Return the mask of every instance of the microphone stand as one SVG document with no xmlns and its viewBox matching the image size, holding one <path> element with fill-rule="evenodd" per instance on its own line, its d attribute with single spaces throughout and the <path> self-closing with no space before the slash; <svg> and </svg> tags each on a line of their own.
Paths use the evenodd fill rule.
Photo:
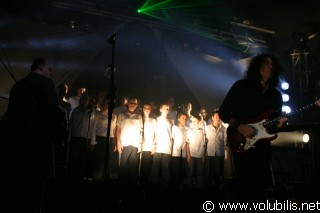
<svg viewBox="0 0 320 213">
<path fill-rule="evenodd" d="M 207 150 L 207 144 L 206 137 L 207 139 L 206 134 L 206 129 L 205 118 L 202 114 L 201 117 L 203 125 L 203 132 L 204 148 L 204 152 L 203 161 L 204 167 L 203 165 L 203 170 L 205 173 L 205 164 L 207 164 L 206 159 L 207 155 L 208 157 Z"/>
<path fill-rule="evenodd" d="M 5 51 L 1 48 L 4 55 L 6 59 L 9 66 L 8 68 L 7 66 L 1 58 L 0 56 L 0 60 L 3 66 L 7 71 L 10 75 L 16 84 L 17 82 L 17 81 L 15 77 L 13 72 L 12 71 L 9 61 L 6 54 L 5 55 Z"/>
<path fill-rule="evenodd" d="M 182 173 L 181 175 L 182 171 L 182 165 L 183 161 L 182 152 L 182 148 L 180 148 L 180 152 L 179 163 L 179 171 L 178 180 L 178 184 L 179 184 L 183 181 L 182 178 Z"/>
<path fill-rule="evenodd" d="M 116 89 L 114 85 L 114 70 L 115 52 L 115 48 L 116 34 L 114 34 L 108 39 L 108 43 L 112 45 L 112 62 L 110 66 L 111 70 L 110 82 L 109 89 L 108 97 L 109 101 L 108 110 L 108 120 L 107 137 L 106 152 L 105 150 L 106 155 L 105 159 L 104 168 L 105 169 L 104 174 L 105 180 L 109 180 L 109 160 L 110 162 L 109 155 L 110 135 L 111 123 L 115 100 L 115 93 Z"/>
<path fill-rule="evenodd" d="M 141 172 L 142 156 L 143 146 L 144 130 L 144 124 L 145 120 L 144 118 L 144 114 L 142 111 L 142 128 L 140 134 L 140 152 L 139 159 L 138 174 L 138 184 L 140 184 L 141 180 Z"/>
<path fill-rule="evenodd" d="M 204 156 L 207 156 L 207 149 L 206 134 L 206 127 L 205 129 L 206 126 L 204 116 L 202 115 L 201 117 L 203 125 L 203 135 L 204 145 L 205 143 L 204 147 L 205 149 Z"/>
<path fill-rule="evenodd" d="M 9 100 L 9 98 L 1 96 L 0 97 L 0 98 L 5 100 Z"/>
<path fill-rule="evenodd" d="M 87 144 L 91 144 L 90 143 L 89 139 L 91 138 L 91 135 L 89 135 L 90 131 L 91 119 L 93 111 L 92 106 L 90 106 L 88 113 L 89 117 L 88 120 L 88 124 L 87 122 L 88 126 L 87 129 L 86 140 Z M 88 179 L 92 177 L 89 177 L 88 169 L 86 166 L 85 169 L 86 167 L 85 171 L 87 171 L 83 174 L 87 175 L 83 178 L 90 180 Z M 90 147 L 92 145 L 89 145 L 89 146 Z"/>
</svg>

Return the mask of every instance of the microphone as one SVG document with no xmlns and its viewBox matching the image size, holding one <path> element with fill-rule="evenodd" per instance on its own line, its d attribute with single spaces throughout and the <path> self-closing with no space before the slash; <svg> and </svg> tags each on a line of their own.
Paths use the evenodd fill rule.
<svg viewBox="0 0 320 213">
<path fill-rule="evenodd" d="M 116 70 L 114 67 L 112 71 L 112 67 L 109 63 L 105 71 L 104 76 L 108 78 L 112 77 L 111 76 L 111 73 L 116 71 Z"/>
<path fill-rule="evenodd" d="M 108 43 L 113 44 L 115 43 L 116 38 L 116 34 L 112 34 L 108 40 Z"/>
</svg>

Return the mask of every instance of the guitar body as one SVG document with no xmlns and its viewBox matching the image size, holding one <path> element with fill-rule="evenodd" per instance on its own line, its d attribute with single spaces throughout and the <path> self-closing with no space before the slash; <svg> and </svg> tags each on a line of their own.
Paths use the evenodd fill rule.
<svg viewBox="0 0 320 213">
<path fill-rule="evenodd" d="M 276 136 L 278 135 L 268 133 L 266 128 L 262 125 L 266 122 L 266 118 L 270 115 L 270 111 L 266 111 L 266 112 L 262 114 L 258 117 L 246 123 L 248 125 L 252 126 L 255 130 L 255 136 L 252 138 L 246 138 L 237 131 L 236 129 L 232 128 L 228 128 L 227 131 L 227 135 L 228 141 L 233 150 L 237 152 L 245 152 L 251 148 L 254 147 L 255 144 L 261 140 L 266 140 L 270 141 L 278 137 Z"/>
<path fill-rule="evenodd" d="M 271 110 L 266 111 L 258 117 L 253 120 L 245 123 L 251 126 L 255 129 L 255 136 L 252 138 L 246 138 L 242 135 L 235 129 L 230 126 L 227 130 L 227 136 L 228 142 L 233 150 L 237 152 L 245 152 L 249 149 L 253 147 L 258 142 L 261 140 L 265 140 L 269 141 L 274 140 L 278 136 L 275 134 L 271 134 L 267 132 L 266 126 L 272 127 L 271 126 L 276 124 L 281 117 L 289 118 L 291 116 L 296 115 L 317 106 L 318 108 L 320 105 L 320 98 L 314 102 L 308 105 L 302 107 L 288 114 L 282 115 L 275 118 L 268 119 L 273 111 Z"/>
</svg>

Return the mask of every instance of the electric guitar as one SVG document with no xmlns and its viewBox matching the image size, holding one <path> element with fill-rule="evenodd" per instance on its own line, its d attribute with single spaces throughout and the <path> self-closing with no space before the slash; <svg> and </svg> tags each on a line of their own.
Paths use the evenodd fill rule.
<svg viewBox="0 0 320 213">
<path fill-rule="evenodd" d="M 258 141 L 263 140 L 269 140 L 269 141 L 273 140 L 277 138 L 277 134 L 270 134 L 267 130 L 268 128 L 273 126 L 277 124 L 278 120 L 284 117 L 288 118 L 292 116 L 308 110 L 316 106 L 320 106 L 320 99 L 318 99 L 318 100 L 310 104 L 300 108 L 290 113 L 279 116 L 269 120 L 267 119 L 271 111 L 267 111 L 263 113 L 259 116 L 250 122 L 252 122 L 253 123 L 248 123 L 246 124 L 252 126 L 255 130 L 255 136 L 251 138 L 246 138 L 237 131 L 236 129 L 232 128 L 228 128 L 227 131 L 227 135 L 228 141 L 230 144 L 233 150 L 237 152 L 245 152 L 254 146 Z"/>
</svg>

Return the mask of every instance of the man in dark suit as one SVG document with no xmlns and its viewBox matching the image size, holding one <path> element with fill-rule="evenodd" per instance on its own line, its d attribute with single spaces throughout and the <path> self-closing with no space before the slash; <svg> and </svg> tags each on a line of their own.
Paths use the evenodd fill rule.
<svg viewBox="0 0 320 213">
<path fill-rule="evenodd" d="M 59 129 L 58 103 L 57 94 L 54 84 L 51 78 L 52 70 L 44 59 L 39 58 L 34 60 L 31 66 L 31 72 L 24 78 L 16 83 L 11 89 L 10 94 L 8 107 L 6 115 L 8 120 L 8 142 L 9 151 L 12 162 L 9 172 L 13 176 L 12 181 L 12 186 L 15 191 L 15 195 L 14 199 L 19 203 L 15 205 L 20 207 L 21 212 L 39 212 L 41 197 L 42 187 L 46 178 L 50 176 L 53 166 L 53 148 L 54 137 Z"/>
</svg>

